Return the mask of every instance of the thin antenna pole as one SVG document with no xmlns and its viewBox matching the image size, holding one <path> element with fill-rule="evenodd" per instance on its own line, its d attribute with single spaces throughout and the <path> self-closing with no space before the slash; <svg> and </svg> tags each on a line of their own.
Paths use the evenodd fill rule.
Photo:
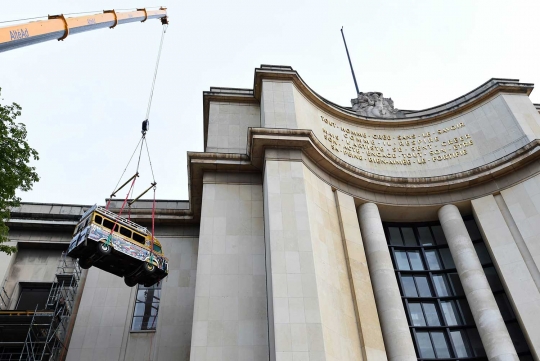
<svg viewBox="0 0 540 361">
<path fill-rule="evenodd" d="M 343 26 L 341 29 L 341 32 L 343 39 L 347 55 L 351 70 L 352 75 L 356 89 L 357 94 L 359 94 L 360 93 L 355 75 L 353 67 L 349 53 L 346 42 L 343 30 Z"/>
</svg>

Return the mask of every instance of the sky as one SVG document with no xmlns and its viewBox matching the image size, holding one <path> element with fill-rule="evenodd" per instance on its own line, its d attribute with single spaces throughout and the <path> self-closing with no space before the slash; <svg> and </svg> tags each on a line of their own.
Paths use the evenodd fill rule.
<svg viewBox="0 0 540 361">
<path fill-rule="evenodd" d="M 344 28 L 360 91 L 379 91 L 394 100 L 396 108 L 414 110 L 431 107 L 459 97 L 494 77 L 519 79 L 523 82 L 540 84 L 540 21 L 540 1 L 467 0 L 355 1 L 281 0 L 277 1 L 235 0 L 170 1 L 160 4 L 121 0 L 70 1 L 66 0 L 27 0 L 2 3 L 1 21 L 54 14 L 167 5 L 170 22 L 165 38 L 150 117 L 151 127 L 147 137 L 159 199 L 188 199 L 187 151 L 203 151 L 203 115 L 202 92 L 213 86 L 252 88 L 254 69 L 262 64 L 291 65 L 314 91 L 331 101 L 348 107 L 355 91 L 339 29 Z M 23 106 L 20 121 L 27 125 L 29 144 L 39 152 L 40 160 L 33 163 L 41 179 L 29 192 L 20 193 L 21 201 L 78 204 L 102 203 L 115 187 L 140 137 L 140 123 L 144 120 L 162 28 L 158 19 L 73 35 L 61 42 L 52 41 L 0 53 L 0 104 L 16 102 Z M 147 161 L 143 156 L 135 195 L 147 187 L 153 179 Z M 539 88 L 530 95 L 533 103 L 540 103 Z M 125 180 L 135 172 L 133 161 L 125 174 Z"/>
</svg>

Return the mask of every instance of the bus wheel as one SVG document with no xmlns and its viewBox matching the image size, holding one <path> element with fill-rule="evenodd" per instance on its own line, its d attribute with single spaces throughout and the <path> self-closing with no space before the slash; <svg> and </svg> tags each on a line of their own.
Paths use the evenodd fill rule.
<svg viewBox="0 0 540 361">
<path fill-rule="evenodd" d="M 106 243 L 102 242 L 98 245 L 98 252 L 105 256 L 111 254 L 112 249 L 110 245 Z"/>
<path fill-rule="evenodd" d="M 137 280 L 133 277 L 124 277 L 124 281 L 127 286 L 130 287 L 132 287 L 138 284 Z"/>
<path fill-rule="evenodd" d="M 143 267 L 145 272 L 149 274 L 154 273 L 156 268 L 155 265 L 151 264 L 152 263 L 145 262 L 144 266 Z"/>
<path fill-rule="evenodd" d="M 78 262 L 80 267 L 83 269 L 89 269 L 93 264 L 93 260 L 90 258 L 80 258 Z"/>
</svg>

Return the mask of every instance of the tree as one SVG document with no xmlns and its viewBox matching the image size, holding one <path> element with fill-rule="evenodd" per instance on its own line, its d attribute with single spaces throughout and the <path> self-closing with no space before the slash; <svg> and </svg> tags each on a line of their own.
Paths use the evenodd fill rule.
<svg viewBox="0 0 540 361">
<path fill-rule="evenodd" d="M 31 159 L 37 160 L 39 159 L 37 151 L 30 147 L 26 140 L 27 132 L 24 124 L 15 122 L 16 118 L 20 116 L 22 108 L 15 102 L 10 105 L 4 105 L 0 104 L 0 252 L 4 252 L 10 254 L 16 251 L 16 247 L 9 246 L 4 244 L 8 239 L 8 231 L 9 229 L 5 223 L 10 217 L 10 209 L 20 205 L 20 199 L 16 195 L 16 190 L 27 191 L 31 190 L 34 182 L 39 181 L 39 177 L 35 171 L 35 167 L 30 167 L 28 164 Z"/>
</svg>

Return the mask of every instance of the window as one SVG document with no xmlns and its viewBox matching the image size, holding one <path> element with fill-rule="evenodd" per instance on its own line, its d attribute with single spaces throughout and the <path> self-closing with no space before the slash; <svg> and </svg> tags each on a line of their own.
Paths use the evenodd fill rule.
<svg viewBox="0 0 540 361">
<path fill-rule="evenodd" d="M 161 281 L 159 283 L 150 287 L 145 287 L 139 284 L 137 291 L 137 296 L 135 304 L 131 329 L 133 331 L 147 331 L 156 330 L 158 313 L 161 296 Z"/>
<path fill-rule="evenodd" d="M 103 218 L 99 215 L 95 215 L 94 220 L 95 223 L 100 224 L 102 223 Z"/>
<path fill-rule="evenodd" d="M 155 244 L 153 246 L 153 250 L 156 252 L 161 253 L 162 251 L 161 247 L 159 245 Z"/>
<path fill-rule="evenodd" d="M 449 359 L 454 360 L 470 358 L 475 359 L 484 358 L 485 354 L 473 319 L 445 237 L 439 224 L 397 224 L 385 225 L 388 243 L 396 271 L 396 275 L 400 286 L 404 305 L 419 359 Z"/>
<path fill-rule="evenodd" d="M 132 231 L 124 227 L 118 227 L 120 228 L 119 231 L 120 234 L 125 236 L 129 238 L 133 237 L 132 236 Z"/>
<path fill-rule="evenodd" d="M 390 251 L 408 320 L 419 360 L 433 359 L 462 360 L 486 360 L 486 355 L 450 251 L 440 224 L 434 222 L 421 224 L 417 223 L 402 224 L 390 223 L 384 224 L 388 246 Z M 507 297 L 480 232 L 473 219 L 466 219 L 465 223 L 485 273 L 519 356 L 520 360 L 529 360 L 531 354 Z"/>
<path fill-rule="evenodd" d="M 112 230 L 115 224 L 115 223 L 107 219 L 104 219 L 102 225 L 107 228 Z"/>
<path fill-rule="evenodd" d="M 141 244 L 145 244 L 145 237 L 137 233 L 133 232 L 133 240 L 134 240 L 139 243 Z"/>
<path fill-rule="evenodd" d="M 43 310 L 47 308 L 47 303 L 52 284 L 50 283 L 40 283 L 20 282 L 20 292 L 19 297 L 16 308 L 18 310 L 22 310 L 33 311 L 37 309 L 39 310 Z"/>
</svg>

